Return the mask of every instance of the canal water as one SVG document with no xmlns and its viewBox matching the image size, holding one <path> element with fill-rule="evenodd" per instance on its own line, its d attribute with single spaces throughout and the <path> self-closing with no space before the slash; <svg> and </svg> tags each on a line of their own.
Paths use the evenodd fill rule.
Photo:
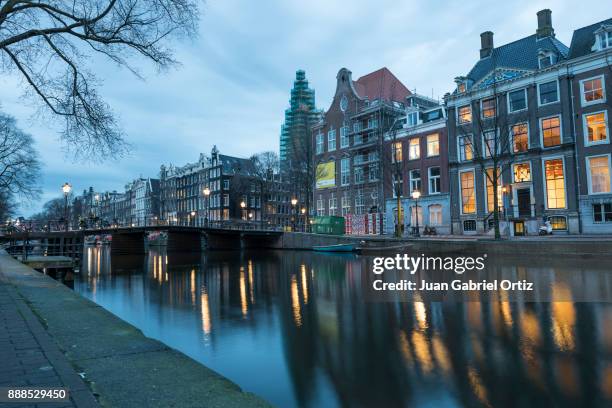
<svg viewBox="0 0 612 408">
<path fill-rule="evenodd" d="M 581 302 L 511 302 L 503 300 L 444 303 L 417 299 L 380 302 L 364 302 L 363 275 L 368 259 L 355 255 L 336 255 L 294 251 L 222 252 L 195 254 L 171 254 L 155 250 L 143 256 L 110 256 L 109 247 L 87 248 L 75 290 L 153 337 L 181 351 L 278 407 L 477 407 L 612 406 L 612 304 Z M 552 260 L 535 262 L 523 259 L 495 259 L 513 274 L 529 273 L 547 277 L 551 288 L 571 299 L 574 281 L 610 282 L 612 267 L 609 262 Z"/>
</svg>

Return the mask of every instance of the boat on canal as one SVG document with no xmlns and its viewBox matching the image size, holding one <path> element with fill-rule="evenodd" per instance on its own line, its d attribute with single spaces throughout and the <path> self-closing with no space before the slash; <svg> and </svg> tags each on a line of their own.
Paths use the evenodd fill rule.
<svg viewBox="0 0 612 408">
<path fill-rule="evenodd" d="M 314 246 L 312 248 L 313 251 L 322 252 L 356 252 L 358 247 L 354 244 L 336 244 L 336 245 Z"/>
</svg>

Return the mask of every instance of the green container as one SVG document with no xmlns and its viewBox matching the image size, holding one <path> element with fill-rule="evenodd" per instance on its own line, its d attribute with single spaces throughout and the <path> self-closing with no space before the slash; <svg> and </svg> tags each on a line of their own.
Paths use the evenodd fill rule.
<svg viewBox="0 0 612 408">
<path fill-rule="evenodd" d="M 344 217 L 332 216 L 317 216 L 313 218 L 312 227 L 312 232 L 316 234 L 344 235 L 345 231 L 345 221 Z"/>
</svg>

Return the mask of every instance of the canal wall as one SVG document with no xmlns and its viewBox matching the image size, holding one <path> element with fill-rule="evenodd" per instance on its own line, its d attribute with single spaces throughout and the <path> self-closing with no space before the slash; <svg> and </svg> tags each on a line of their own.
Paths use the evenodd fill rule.
<svg viewBox="0 0 612 408">
<path fill-rule="evenodd" d="M 406 238 L 398 239 L 388 236 L 340 236 L 317 234 L 285 232 L 279 240 L 278 247 L 282 249 L 311 250 L 313 246 L 320 246 L 352 243 L 361 246 L 372 248 L 375 253 L 375 248 L 406 246 L 406 251 L 415 252 L 455 253 L 485 253 L 495 255 L 517 255 L 549 257 L 554 256 L 569 256 L 590 257 L 603 256 L 612 257 L 612 237 L 537 237 L 521 239 L 503 240 L 495 240 L 488 238 L 455 238 L 451 237 L 410 239 Z"/>
<path fill-rule="evenodd" d="M 270 407 L 268 403 L 253 394 L 243 392 L 237 385 L 192 359 L 160 342 L 147 337 L 139 330 L 91 301 L 82 297 L 62 284 L 22 264 L 0 249 L 0 278 L 12 285 L 38 318 L 49 335 L 66 357 L 77 373 L 81 373 L 102 406 L 117 407 L 133 407 L 137 406 L 158 407 Z"/>
</svg>

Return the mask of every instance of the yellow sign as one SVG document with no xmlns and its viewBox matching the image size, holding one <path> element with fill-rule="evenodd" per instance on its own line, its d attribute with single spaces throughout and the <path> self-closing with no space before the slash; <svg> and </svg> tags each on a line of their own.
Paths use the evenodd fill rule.
<svg viewBox="0 0 612 408">
<path fill-rule="evenodd" d="M 335 187 L 335 161 L 330 161 L 330 162 L 318 164 L 316 170 L 316 188 L 319 189 L 330 188 Z"/>
</svg>

